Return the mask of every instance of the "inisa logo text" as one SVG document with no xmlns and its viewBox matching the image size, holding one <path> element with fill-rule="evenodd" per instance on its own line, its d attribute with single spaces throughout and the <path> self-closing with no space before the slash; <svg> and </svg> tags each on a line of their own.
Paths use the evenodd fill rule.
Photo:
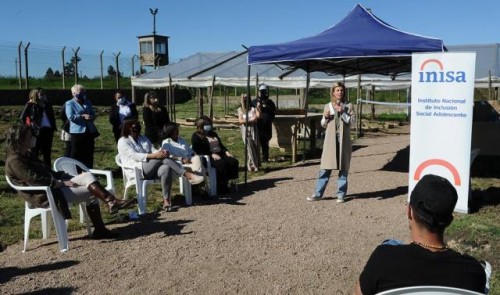
<svg viewBox="0 0 500 295">
<path fill-rule="evenodd" d="M 441 61 L 436 59 L 427 59 L 421 64 L 419 74 L 419 82 L 433 83 L 435 82 L 439 83 L 440 82 L 448 83 L 455 82 L 466 82 L 466 75 L 464 71 L 444 71 L 443 65 Z M 435 64 L 439 67 L 439 71 L 424 71 L 424 68 L 430 64 Z"/>
</svg>

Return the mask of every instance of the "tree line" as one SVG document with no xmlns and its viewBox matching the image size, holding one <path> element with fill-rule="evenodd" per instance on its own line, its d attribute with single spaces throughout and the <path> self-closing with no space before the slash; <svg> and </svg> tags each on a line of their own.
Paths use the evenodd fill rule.
<svg viewBox="0 0 500 295">
<path fill-rule="evenodd" d="M 79 56 L 75 61 L 75 57 L 73 56 L 70 61 L 66 62 L 64 66 L 64 77 L 73 77 L 75 74 L 75 63 L 78 63 L 82 60 Z M 53 70 L 50 66 L 46 71 L 43 78 L 47 79 L 60 78 L 62 77 L 62 73 L 58 70 Z M 108 79 L 115 78 L 119 73 L 119 77 L 123 77 L 123 72 L 118 73 L 113 65 L 109 65 L 107 69 L 107 75 L 103 78 Z M 144 73 L 147 71 L 144 69 L 140 69 L 135 72 L 135 75 L 139 75 Z M 85 75 L 81 78 L 86 79 L 90 79 Z"/>
</svg>

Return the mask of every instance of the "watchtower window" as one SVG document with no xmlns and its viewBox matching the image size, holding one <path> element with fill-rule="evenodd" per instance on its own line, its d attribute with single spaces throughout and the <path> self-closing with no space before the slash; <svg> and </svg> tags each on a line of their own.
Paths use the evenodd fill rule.
<svg viewBox="0 0 500 295">
<path fill-rule="evenodd" d="M 140 42 L 140 54 L 152 54 L 153 52 L 152 42 L 148 41 L 149 42 Z"/>
<path fill-rule="evenodd" d="M 156 43 L 155 46 L 155 53 L 158 54 L 166 54 L 166 43 Z"/>
</svg>

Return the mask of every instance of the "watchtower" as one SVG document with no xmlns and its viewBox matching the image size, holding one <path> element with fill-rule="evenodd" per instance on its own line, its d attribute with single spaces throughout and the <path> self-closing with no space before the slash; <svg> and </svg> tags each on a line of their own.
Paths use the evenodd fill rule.
<svg viewBox="0 0 500 295">
<path fill-rule="evenodd" d="M 159 9 L 154 9 L 154 10 L 150 8 L 150 12 L 153 16 L 153 33 L 149 35 L 138 36 L 139 42 L 139 57 L 141 66 L 152 66 L 155 68 L 159 66 L 169 65 L 169 55 L 168 42 L 169 36 L 157 35 L 156 32 L 156 15 Z"/>
</svg>

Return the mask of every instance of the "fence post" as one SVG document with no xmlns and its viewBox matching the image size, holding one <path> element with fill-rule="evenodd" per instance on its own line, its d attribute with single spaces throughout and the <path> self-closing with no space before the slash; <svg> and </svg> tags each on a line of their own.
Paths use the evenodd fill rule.
<svg viewBox="0 0 500 295">
<path fill-rule="evenodd" d="M 78 84 L 78 52 L 80 48 L 79 46 L 76 50 L 76 52 L 73 48 L 74 54 L 74 62 L 73 60 L 74 66 L 74 73 L 75 85 Z"/>
<path fill-rule="evenodd" d="M 120 87 L 120 83 L 119 79 L 120 75 L 119 68 L 119 64 L 118 60 L 121 53 L 122 52 L 118 52 L 117 56 L 116 54 L 115 57 L 116 73 L 116 88 L 119 89 Z"/>
<path fill-rule="evenodd" d="M 66 75 L 65 70 L 65 50 L 66 46 L 65 45 L 62 49 L 62 53 L 61 51 L 62 57 L 62 89 L 65 89 L 65 73 Z"/>
<path fill-rule="evenodd" d="M 21 41 L 18 46 L 18 57 L 19 65 L 18 63 L 19 69 L 18 81 L 19 83 L 19 89 L 22 89 L 22 64 L 21 53 L 22 41 Z"/>
<path fill-rule="evenodd" d="M 29 41 L 24 49 L 25 61 L 25 85 L 26 89 L 29 89 L 29 81 L 28 64 L 28 49 L 30 45 L 30 43 Z"/>
<path fill-rule="evenodd" d="M 104 52 L 103 49 L 100 54 L 100 79 L 101 89 L 105 88 L 103 86 L 103 61 L 102 57 Z"/>
</svg>

